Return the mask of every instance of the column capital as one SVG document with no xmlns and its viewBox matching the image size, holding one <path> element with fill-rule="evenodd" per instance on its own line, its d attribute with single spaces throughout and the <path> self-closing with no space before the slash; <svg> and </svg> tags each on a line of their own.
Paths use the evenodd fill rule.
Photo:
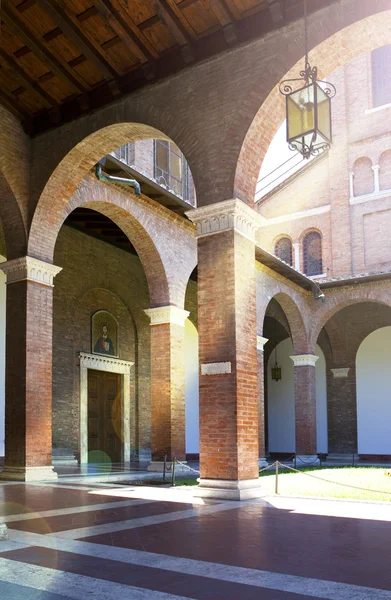
<svg viewBox="0 0 391 600">
<path fill-rule="evenodd" d="M 350 369 L 349 367 L 345 368 L 337 368 L 331 369 L 333 376 L 335 379 L 342 378 L 347 378 L 349 373 Z"/>
<path fill-rule="evenodd" d="M 257 335 L 257 350 L 261 351 L 263 352 L 265 344 L 269 341 L 269 339 L 261 336 Z"/>
<path fill-rule="evenodd" d="M 187 319 L 190 313 L 187 311 L 174 306 L 169 305 L 167 306 L 153 308 L 143 310 L 150 318 L 150 324 L 151 326 L 163 324 L 172 324 L 179 325 L 184 327 L 186 319 Z"/>
<path fill-rule="evenodd" d="M 227 231 L 233 230 L 254 242 L 256 235 L 263 219 L 259 213 L 239 199 L 231 199 L 195 209 L 186 212 L 186 214 L 191 221 L 196 224 L 197 230 L 196 234 L 198 238 L 216 234 Z"/>
<path fill-rule="evenodd" d="M 303 355 L 296 355 L 290 356 L 294 364 L 294 366 L 315 366 L 319 358 L 318 356 L 311 354 L 305 354 Z"/>
<path fill-rule="evenodd" d="M 63 268 L 28 256 L 10 260 L 0 264 L 0 269 L 3 270 L 7 277 L 7 284 L 23 281 L 30 281 L 50 287 L 54 286 L 53 282 L 54 278 Z"/>
</svg>

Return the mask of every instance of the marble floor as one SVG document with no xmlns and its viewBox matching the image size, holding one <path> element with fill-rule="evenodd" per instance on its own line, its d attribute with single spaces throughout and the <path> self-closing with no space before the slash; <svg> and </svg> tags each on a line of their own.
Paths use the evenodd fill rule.
<svg viewBox="0 0 391 600">
<path fill-rule="evenodd" d="M 6 522 L 10 540 L 0 542 L 0 600 L 87 600 L 131 599 L 172 600 L 192 599 L 203 600 L 297 600 L 306 599 L 353 600 L 391 599 L 391 576 L 389 568 L 391 541 L 391 506 L 344 502 L 289 499 L 270 497 L 238 503 L 205 500 L 194 497 L 191 489 L 172 489 L 116 485 L 111 483 L 71 482 L 61 480 L 56 483 L 19 484 L 9 483 L 0 484 L 0 522 Z"/>
</svg>

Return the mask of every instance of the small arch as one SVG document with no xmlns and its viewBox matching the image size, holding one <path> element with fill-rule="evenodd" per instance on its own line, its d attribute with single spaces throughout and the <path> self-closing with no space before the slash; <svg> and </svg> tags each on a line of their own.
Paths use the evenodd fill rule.
<svg viewBox="0 0 391 600">
<path fill-rule="evenodd" d="M 354 194 L 355 197 L 362 195 L 366 195 L 374 192 L 375 188 L 374 172 L 372 168 L 372 160 L 368 157 L 360 157 L 354 162 L 353 166 L 354 180 L 353 184 Z"/>
<path fill-rule="evenodd" d="M 289 328 L 287 335 L 291 336 L 295 355 L 308 353 L 308 345 L 307 332 L 302 314 L 299 308 L 293 299 L 284 292 L 278 292 L 270 300 L 263 314 L 258 314 L 258 322 L 263 324 L 268 311 L 273 305 L 275 301 L 283 313 Z M 281 323 L 284 328 L 285 324 L 278 315 L 278 314 L 273 308 L 272 311 L 271 316 Z"/>
<path fill-rule="evenodd" d="M 304 273 L 308 276 L 312 276 L 321 275 L 323 272 L 322 243 L 322 237 L 320 232 L 316 230 L 312 230 L 304 234 L 303 239 L 303 267 Z"/>
<path fill-rule="evenodd" d="M 379 184 L 380 190 L 387 190 L 391 189 L 391 148 L 382 153 L 379 159 Z"/>
<path fill-rule="evenodd" d="M 274 253 L 279 259 L 292 266 L 293 262 L 293 254 L 292 241 L 290 237 L 286 236 L 282 236 L 275 242 L 274 249 Z"/>
</svg>

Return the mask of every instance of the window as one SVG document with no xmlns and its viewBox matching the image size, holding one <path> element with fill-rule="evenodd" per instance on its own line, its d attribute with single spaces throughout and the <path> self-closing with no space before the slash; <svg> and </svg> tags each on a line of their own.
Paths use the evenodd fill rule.
<svg viewBox="0 0 391 600">
<path fill-rule="evenodd" d="M 171 190 L 175 194 L 181 197 L 186 196 L 186 181 L 187 165 L 182 153 L 174 143 L 162 140 L 155 140 L 155 178 L 157 182 Z"/>
<path fill-rule="evenodd" d="M 308 276 L 313 276 L 323 274 L 322 253 L 322 242 L 320 233 L 313 231 L 304 236 L 303 245 L 304 273 Z"/>
<path fill-rule="evenodd" d="M 371 56 L 372 68 L 372 85 L 373 107 L 377 107 L 391 103 L 391 45 L 386 45 L 373 51 Z"/>
<path fill-rule="evenodd" d="M 355 161 L 353 166 L 354 180 L 354 196 L 356 197 L 362 195 L 372 194 L 375 190 L 375 185 L 374 172 L 372 168 L 372 162 L 370 158 L 366 157 L 361 157 Z"/>
<path fill-rule="evenodd" d="M 282 260 L 292 266 L 292 243 L 290 239 L 285 237 L 278 240 L 275 246 L 275 255 Z"/>
</svg>

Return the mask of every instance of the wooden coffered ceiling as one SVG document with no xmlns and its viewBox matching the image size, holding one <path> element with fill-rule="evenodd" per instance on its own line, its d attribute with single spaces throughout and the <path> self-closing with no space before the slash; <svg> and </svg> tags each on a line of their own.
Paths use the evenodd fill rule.
<svg viewBox="0 0 391 600">
<path fill-rule="evenodd" d="M 1 33 L 0 46 L 0 102 L 20 118 L 28 134 L 35 134 L 75 118 L 81 114 L 104 105 L 119 97 L 151 81 L 161 78 L 245 40 L 262 34 L 301 14 L 303 0 L 0 0 Z"/>
</svg>

